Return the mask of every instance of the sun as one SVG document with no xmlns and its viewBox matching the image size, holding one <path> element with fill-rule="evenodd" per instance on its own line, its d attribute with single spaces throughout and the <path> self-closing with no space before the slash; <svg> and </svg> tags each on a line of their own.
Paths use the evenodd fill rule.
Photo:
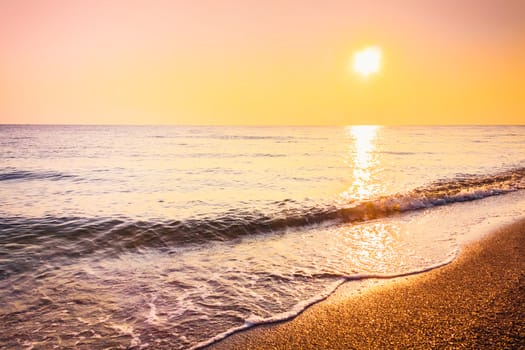
<svg viewBox="0 0 525 350">
<path fill-rule="evenodd" d="M 354 53 L 353 58 L 352 65 L 353 71 L 359 74 L 363 77 L 366 78 L 373 74 L 378 73 L 381 68 L 382 52 L 380 47 L 376 46 L 371 46 L 362 49 Z"/>
</svg>

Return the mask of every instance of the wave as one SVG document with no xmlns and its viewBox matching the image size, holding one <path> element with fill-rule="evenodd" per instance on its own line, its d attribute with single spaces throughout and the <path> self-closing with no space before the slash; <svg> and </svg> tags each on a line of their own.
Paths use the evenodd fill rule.
<svg viewBox="0 0 525 350">
<path fill-rule="evenodd" d="M 35 171 L 19 170 L 12 168 L 3 168 L 0 173 L 0 181 L 23 180 L 59 180 L 67 178 L 72 178 L 76 176 L 58 172 L 50 171 Z"/>
<path fill-rule="evenodd" d="M 270 214 L 229 210 L 221 216 L 192 218 L 181 220 L 152 220 L 138 221 L 127 218 L 104 218 L 48 217 L 34 218 L 14 217 L 0 219 L 0 248 L 8 247 L 10 255 L 29 246 L 38 247 L 31 251 L 37 256 L 39 251 L 47 256 L 55 255 L 77 257 L 97 251 L 115 253 L 146 248 L 170 248 L 205 244 L 216 241 L 226 241 L 238 239 L 248 235 L 277 232 L 284 232 L 286 229 L 314 224 L 332 224 L 363 221 L 386 217 L 401 213 L 459 202 L 465 202 L 525 189 L 525 167 L 489 175 L 458 174 L 454 179 L 441 180 L 405 193 L 384 196 L 366 201 L 340 205 L 335 204 L 320 206 L 301 207 L 290 209 L 282 209 L 281 202 L 275 203 L 275 211 Z M 28 176 L 45 176 L 15 172 L 2 174 L 4 179 Z M 45 178 L 60 177 L 64 174 L 46 174 Z M 51 245 L 53 249 L 45 249 Z"/>
</svg>

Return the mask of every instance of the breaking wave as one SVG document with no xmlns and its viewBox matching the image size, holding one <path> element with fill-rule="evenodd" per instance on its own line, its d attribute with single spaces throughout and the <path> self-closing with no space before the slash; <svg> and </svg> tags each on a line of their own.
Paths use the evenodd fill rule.
<svg viewBox="0 0 525 350">
<path fill-rule="evenodd" d="M 37 256 L 52 254 L 46 248 L 53 244 L 52 255 L 76 257 L 95 252 L 108 252 L 112 254 L 124 251 L 152 247 L 159 248 L 206 244 L 210 242 L 232 240 L 248 235 L 281 232 L 286 229 L 314 224 L 331 224 L 347 222 L 358 222 L 385 217 L 395 214 L 452 203 L 475 200 L 525 189 L 525 167 L 489 175 L 477 175 L 461 174 L 452 179 L 438 181 L 405 193 L 379 197 L 368 201 L 352 203 L 345 206 L 329 205 L 281 210 L 277 209 L 271 214 L 229 211 L 222 216 L 212 217 L 191 218 L 184 220 L 135 221 L 127 218 L 99 218 L 53 217 L 29 218 L 15 217 L 5 218 L 0 221 L 0 243 L 13 253 L 19 249 L 21 253 L 30 244 Z M 0 179 L 13 179 L 19 177 L 44 176 L 26 172 L 1 173 Z M 65 175 L 52 173 L 44 175 L 52 178 Z"/>
</svg>

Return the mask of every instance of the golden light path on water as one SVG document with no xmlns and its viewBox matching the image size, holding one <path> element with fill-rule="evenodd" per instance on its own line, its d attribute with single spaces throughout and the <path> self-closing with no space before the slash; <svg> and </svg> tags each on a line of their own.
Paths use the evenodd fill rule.
<svg viewBox="0 0 525 350">
<path fill-rule="evenodd" d="M 350 150 L 352 157 L 348 162 L 353 171 L 353 181 L 349 188 L 340 195 L 346 200 L 361 200 L 368 199 L 373 195 L 378 194 L 379 188 L 379 184 L 375 183 L 372 174 L 379 164 L 377 157 L 373 154 L 376 148 L 375 142 L 380 126 L 352 126 L 347 128 L 348 135 L 352 137 L 354 142 Z"/>
<path fill-rule="evenodd" d="M 347 190 L 340 194 L 346 204 L 368 200 L 381 193 L 382 187 L 379 179 L 374 176 L 381 168 L 381 163 L 377 153 L 377 144 L 378 132 L 381 127 L 374 125 L 347 126 L 346 131 L 352 142 L 349 148 L 349 157 L 346 161 L 352 172 L 352 181 Z M 352 267 L 364 261 L 373 262 L 378 270 L 385 268 L 380 262 L 384 260 L 391 261 L 395 255 L 395 248 L 398 244 L 397 240 L 401 229 L 397 224 L 379 222 L 368 225 L 344 225 L 335 230 L 348 251 L 344 254 L 347 258 L 345 269 L 351 271 Z M 398 260 L 397 264 L 402 263 Z"/>
</svg>

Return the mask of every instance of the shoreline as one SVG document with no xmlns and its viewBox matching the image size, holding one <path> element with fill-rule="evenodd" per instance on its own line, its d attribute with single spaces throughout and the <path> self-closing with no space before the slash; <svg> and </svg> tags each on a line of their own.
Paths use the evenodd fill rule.
<svg viewBox="0 0 525 350">
<path fill-rule="evenodd" d="M 514 348 L 525 347 L 525 218 L 497 229 L 481 240 L 466 246 L 454 262 L 441 268 L 413 276 L 397 278 L 368 287 L 360 294 L 350 292 L 349 286 L 342 285 L 337 291 L 326 299 L 310 307 L 292 320 L 257 326 L 234 334 L 216 343 L 209 345 L 206 349 L 362 349 L 389 348 Z"/>
</svg>

